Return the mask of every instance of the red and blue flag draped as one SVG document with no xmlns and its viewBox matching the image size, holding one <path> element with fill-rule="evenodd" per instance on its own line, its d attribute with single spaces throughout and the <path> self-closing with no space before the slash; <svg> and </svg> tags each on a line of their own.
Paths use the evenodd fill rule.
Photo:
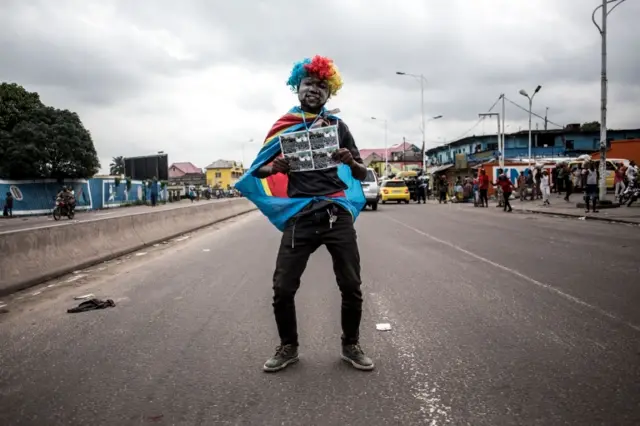
<svg viewBox="0 0 640 426">
<path fill-rule="evenodd" d="M 234 186 L 261 211 L 278 230 L 284 231 L 287 221 L 312 202 L 322 200 L 328 200 L 334 202 L 350 212 L 355 220 L 366 203 L 365 198 L 360 181 L 353 177 L 350 167 L 343 164 L 338 166 L 338 177 L 346 184 L 347 189 L 333 195 L 302 198 L 289 198 L 287 190 L 289 179 L 287 175 L 278 173 L 264 179 L 259 179 L 253 175 L 257 170 L 282 154 L 279 139 L 280 135 L 305 129 L 305 120 L 310 123 L 316 118 L 315 114 L 304 113 L 299 107 L 295 107 L 282 117 L 273 125 L 266 138 L 264 144 L 257 157 L 247 172 L 240 179 Z M 337 116 L 329 115 L 324 116 L 332 120 L 339 120 Z"/>
</svg>

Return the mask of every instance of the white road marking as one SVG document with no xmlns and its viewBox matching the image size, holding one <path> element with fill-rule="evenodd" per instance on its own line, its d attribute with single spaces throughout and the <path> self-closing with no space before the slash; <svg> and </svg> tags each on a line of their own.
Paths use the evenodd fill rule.
<svg viewBox="0 0 640 426">
<path fill-rule="evenodd" d="M 143 256 L 147 254 L 147 252 L 140 252 L 135 254 L 137 255 L 135 256 Z"/>
<path fill-rule="evenodd" d="M 87 277 L 87 275 L 77 275 L 65 281 L 66 283 L 70 283 L 78 280 L 82 278 Z"/>
<path fill-rule="evenodd" d="M 398 352 L 397 364 L 404 373 L 404 384 L 410 391 L 412 395 L 420 403 L 420 413 L 423 419 L 420 424 L 435 426 L 451 423 L 451 408 L 442 401 L 438 384 L 424 370 L 424 361 L 419 359 L 418 352 L 414 344 L 415 337 L 402 332 L 402 327 L 398 326 L 398 333 L 385 333 L 392 345 Z M 381 314 L 388 318 L 392 316 L 385 300 L 379 294 L 371 293 L 370 298 L 377 306 Z"/>
<path fill-rule="evenodd" d="M 400 225 L 416 233 L 434 241 L 449 247 L 469 256 L 516 276 L 530 283 L 545 289 L 572 302 L 598 313 L 603 316 L 629 327 L 636 331 L 640 332 L 640 326 L 628 322 L 609 312 L 588 303 L 580 299 L 554 287 L 534 279 L 518 271 L 490 260 L 454 244 L 431 235 L 409 225 L 403 222 L 387 216 L 382 216 L 387 219 Z"/>
<path fill-rule="evenodd" d="M 56 285 L 58 284 L 53 283 L 55 284 L 50 284 L 45 287 L 50 288 L 57 286 Z"/>
<path fill-rule="evenodd" d="M 33 293 L 31 293 L 31 296 L 36 296 L 41 294 L 43 292 L 41 291 L 37 291 Z"/>
</svg>

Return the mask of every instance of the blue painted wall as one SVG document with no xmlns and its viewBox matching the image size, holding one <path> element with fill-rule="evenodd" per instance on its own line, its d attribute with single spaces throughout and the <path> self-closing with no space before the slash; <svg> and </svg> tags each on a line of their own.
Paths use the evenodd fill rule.
<svg viewBox="0 0 640 426">
<path fill-rule="evenodd" d="M 94 178 L 86 180 L 66 180 L 61 183 L 55 180 L 0 180 L 0 212 L 4 206 L 6 193 L 11 192 L 14 198 L 13 215 L 28 215 L 49 214 L 53 209 L 56 196 L 63 186 L 72 187 L 76 195 L 76 210 L 91 210 L 116 207 L 142 200 L 144 195 L 146 200 L 150 200 L 152 189 L 144 186 L 141 181 L 132 181 L 131 190 L 127 192 L 124 180 L 116 187 L 114 178 Z M 167 200 L 167 191 L 160 190 L 160 182 L 156 189 L 158 196 L 158 201 Z"/>
</svg>

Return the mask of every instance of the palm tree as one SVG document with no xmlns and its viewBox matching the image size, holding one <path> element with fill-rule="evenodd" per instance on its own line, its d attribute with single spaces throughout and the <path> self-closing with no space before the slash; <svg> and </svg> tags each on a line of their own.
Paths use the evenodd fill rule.
<svg viewBox="0 0 640 426">
<path fill-rule="evenodd" d="M 110 174 L 113 175 L 123 175 L 125 171 L 125 166 L 124 157 L 122 156 L 112 157 L 112 161 L 110 164 Z"/>
</svg>

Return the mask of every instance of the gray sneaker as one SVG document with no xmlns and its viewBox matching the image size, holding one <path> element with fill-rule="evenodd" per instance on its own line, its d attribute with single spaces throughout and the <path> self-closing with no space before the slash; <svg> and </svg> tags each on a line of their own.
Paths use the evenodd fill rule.
<svg viewBox="0 0 640 426">
<path fill-rule="evenodd" d="M 359 344 L 353 344 L 349 345 L 343 345 L 342 350 L 341 358 L 345 361 L 349 363 L 355 368 L 361 370 L 369 371 L 374 369 L 374 364 L 372 360 L 365 355 Z"/>
<path fill-rule="evenodd" d="M 283 369 L 299 360 L 298 351 L 297 346 L 291 345 L 283 345 L 277 347 L 275 355 L 264 363 L 263 370 L 266 372 L 275 372 Z"/>
</svg>

